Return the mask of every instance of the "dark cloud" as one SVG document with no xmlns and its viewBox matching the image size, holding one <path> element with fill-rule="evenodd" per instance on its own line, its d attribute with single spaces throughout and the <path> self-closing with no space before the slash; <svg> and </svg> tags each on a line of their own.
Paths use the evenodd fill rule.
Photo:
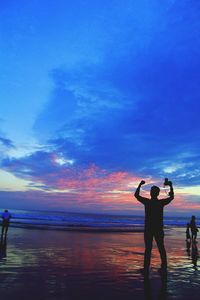
<svg viewBox="0 0 200 300">
<path fill-rule="evenodd" d="M 14 144 L 13 143 L 10 139 L 0 136 L 0 145 L 2 145 L 8 148 L 15 148 Z"/>
<path fill-rule="evenodd" d="M 59 167 L 59 165 L 55 163 L 55 157 L 54 153 L 50 152 L 41 151 L 37 151 L 32 154 L 19 158 L 6 158 L 2 160 L 1 165 L 2 169 L 3 169 L 12 173 L 18 177 L 20 178 L 34 180 L 36 181 L 37 186 L 38 182 L 45 183 L 47 184 L 49 178 L 49 184 L 51 181 L 56 181 L 56 176 L 55 174 L 58 173 Z M 51 178 L 52 174 L 54 173 L 54 178 Z"/>
<path fill-rule="evenodd" d="M 162 166 L 162 162 L 167 160 L 171 163 L 175 159 L 184 164 L 186 159 L 178 155 L 188 151 L 187 161 L 193 162 L 194 158 L 199 161 L 196 152 L 199 146 L 198 134 L 200 125 L 198 119 L 199 106 L 198 97 L 198 70 L 195 66 L 195 59 L 192 65 L 177 65 L 169 61 L 153 66 L 146 61 L 146 65 L 137 70 L 137 77 L 132 66 L 121 63 L 117 72 L 113 71 L 114 66 L 108 66 L 107 70 L 99 70 L 100 74 L 91 68 L 90 72 L 90 83 L 98 82 L 98 76 L 102 77 L 102 72 L 106 74 L 110 72 L 117 74 L 108 80 L 111 93 L 107 99 L 101 96 L 105 90 L 105 85 L 101 82 L 91 94 L 89 99 L 79 96 L 82 104 L 65 124 L 57 132 L 50 142 L 55 148 L 69 157 L 75 159 L 78 164 L 88 164 L 94 162 L 104 168 L 132 170 L 139 172 L 141 168 L 158 175 L 158 169 Z M 134 78 L 123 91 L 124 83 L 123 83 L 124 78 Z M 92 96 L 96 99 L 99 91 L 101 91 L 96 106 L 90 103 Z M 62 76 L 63 80 L 68 77 L 63 71 Z M 101 105 L 100 99 L 104 100 L 105 106 Z M 121 87 L 119 76 L 122 80 Z M 83 112 L 86 107 L 87 113 Z M 115 95 L 124 95 L 118 97 Z"/>
</svg>

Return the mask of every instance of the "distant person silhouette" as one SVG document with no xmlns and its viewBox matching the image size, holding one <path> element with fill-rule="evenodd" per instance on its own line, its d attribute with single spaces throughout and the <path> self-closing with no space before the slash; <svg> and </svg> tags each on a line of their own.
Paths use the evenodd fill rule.
<svg viewBox="0 0 200 300">
<path fill-rule="evenodd" d="M 186 241 L 189 240 L 191 240 L 190 229 L 190 223 L 187 223 L 186 232 Z"/>
<path fill-rule="evenodd" d="M 3 239 L 4 231 L 6 236 L 7 234 L 10 222 L 11 216 L 10 212 L 7 210 L 6 209 L 2 215 L 2 220 L 3 218 L 2 223 L 2 231 L 1 236 Z"/>
<path fill-rule="evenodd" d="M 186 240 L 186 250 L 189 258 L 190 257 L 191 257 L 193 265 L 195 270 L 197 270 L 197 262 L 199 257 L 197 244 L 196 242 L 192 242 L 191 238 L 190 240 Z"/>
<path fill-rule="evenodd" d="M 196 242 L 197 235 L 198 229 L 196 225 L 196 217 L 193 215 L 191 218 L 190 224 L 192 239 L 192 241 Z"/>
<path fill-rule="evenodd" d="M 145 220 L 144 239 L 145 243 L 144 264 L 144 274 L 148 276 L 151 257 L 152 245 L 153 239 L 154 237 L 160 254 L 161 260 L 161 270 L 166 272 L 167 268 L 167 260 L 166 251 L 164 245 L 164 241 L 163 218 L 163 210 L 164 206 L 170 203 L 174 198 L 174 193 L 173 189 L 172 182 L 167 179 L 165 181 L 165 185 L 168 185 L 170 188 L 169 197 L 161 200 L 157 199 L 160 192 L 160 188 L 156 186 L 152 186 L 150 191 L 151 199 L 140 196 L 140 189 L 143 184 L 145 184 L 145 181 L 141 181 L 136 190 L 135 195 L 136 199 L 142 203 L 145 207 Z"/>
</svg>

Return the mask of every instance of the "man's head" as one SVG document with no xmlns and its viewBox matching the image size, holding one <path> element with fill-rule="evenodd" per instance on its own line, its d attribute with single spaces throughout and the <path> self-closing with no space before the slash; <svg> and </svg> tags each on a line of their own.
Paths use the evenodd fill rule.
<svg viewBox="0 0 200 300">
<path fill-rule="evenodd" d="M 152 186 L 150 192 L 151 198 L 157 198 L 160 192 L 160 188 L 156 186 Z"/>
</svg>

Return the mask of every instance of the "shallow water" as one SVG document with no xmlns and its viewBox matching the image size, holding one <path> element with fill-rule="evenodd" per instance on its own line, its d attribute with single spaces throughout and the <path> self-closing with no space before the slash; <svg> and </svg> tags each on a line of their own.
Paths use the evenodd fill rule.
<svg viewBox="0 0 200 300">
<path fill-rule="evenodd" d="M 76 232 L 43 231 L 39 230 L 17 229 L 11 228 L 7 241 L 7 257 L 0 260 L 0 285 L 1 299 L 13 299 L 13 295 L 18 299 L 123 299 L 189 299 L 199 299 L 200 285 L 200 279 L 197 249 L 190 249 L 189 257 L 186 247 L 184 228 L 167 229 L 165 238 L 169 264 L 168 276 L 163 279 L 159 271 L 160 262 L 158 252 L 155 246 L 152 253 L 152 264 L 149 280 L 145 280 L 140 270 L 143 264 L 143 233 L 98 233 Z M 197 266 L 193 266 L 197 258 Z"/>
</svg>

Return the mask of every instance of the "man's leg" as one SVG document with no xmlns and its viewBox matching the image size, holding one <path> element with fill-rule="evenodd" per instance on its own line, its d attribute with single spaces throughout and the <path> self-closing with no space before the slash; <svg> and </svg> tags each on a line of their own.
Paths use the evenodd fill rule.
<svg viewBox="0 0 200 300">
<path fill-rule="evenodd" d="M 7 235 L 9 225 L 7 223 L 5 231 L 5 235 Z"/>
<path fill-rule="evenodd" d="M 150 265 L 151 255 L 152 247 L 153 237 L 153 233 L 149 232 L 150 231 L 145 230 L 144 235 L 145 246 L 144 261 L 144 269 L 148 271 Z"/>
<path fill-rule="evenodd" d="M 155 238 L 157 245 L 160 255 L 161 259 L 161 268 L 166 269 L 167 267 L 167 258 L 166 251 L 164 245 L 164 231 L 162 230 L 158 231 L 160 232 L 156 232 L 155 237 Z"/>
<path fill-rule="evenodd" d="M 2 225 L 2 229 L 1 236 L 3 236 L 5 227 L 3 223 Z"/>
</svg>

